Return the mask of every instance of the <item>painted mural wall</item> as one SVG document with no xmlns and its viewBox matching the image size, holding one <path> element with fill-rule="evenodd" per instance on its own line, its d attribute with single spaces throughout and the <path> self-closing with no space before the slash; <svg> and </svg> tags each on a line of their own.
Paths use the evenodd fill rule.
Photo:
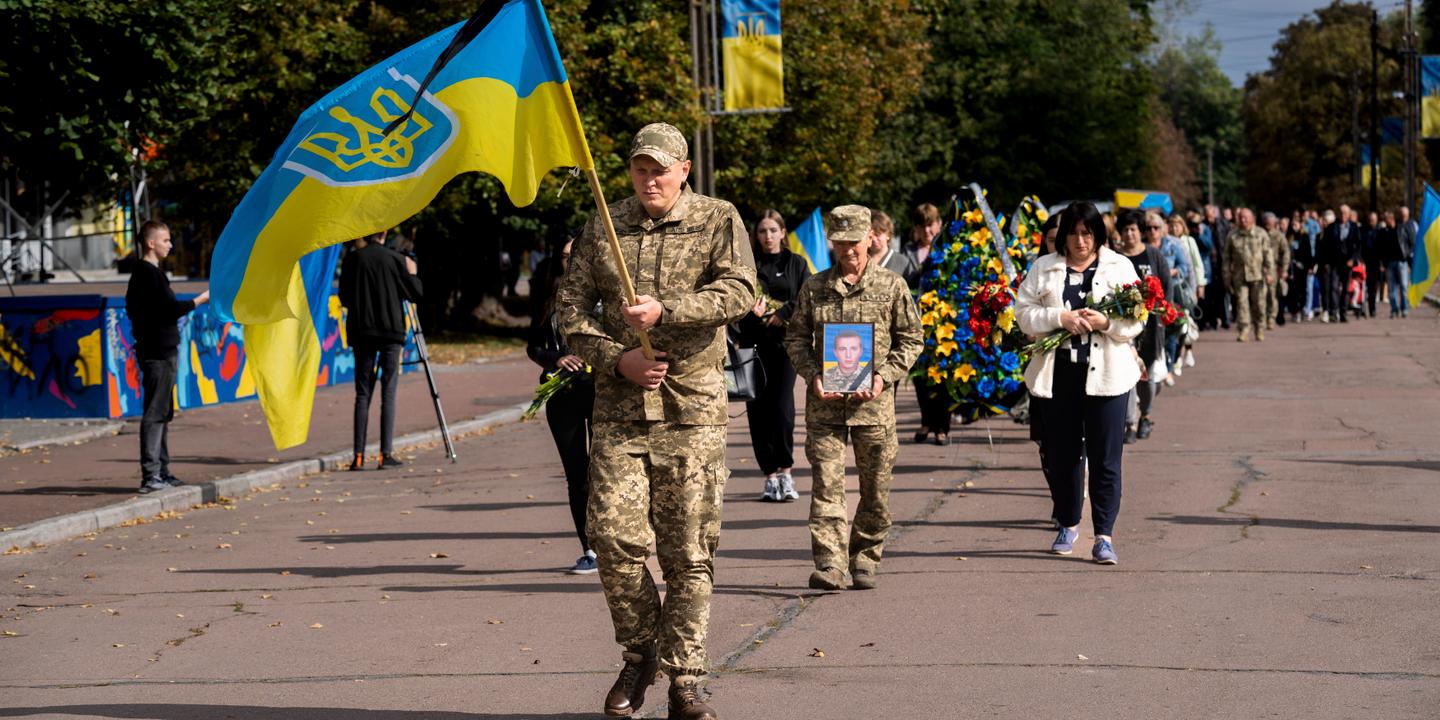
<svg viewBox="0 0 1440 720">
<path fill-rule="evenodd" d="M 133 348 L 133 336 L 123 297 L 70 295 L 0 298 L 0 418 L 115 418 L 140 416 L 142 408 L 140 373 Z M 256 387 L 248 369 L 242 325 L 220 321 L 206 304 L 182 319 L 176 391 L 177 407 L 184 409 L 254 399 Z M 316 379 L 317 387 L 353 382 L 355 361 L 344 332 L 344 311 L 332 289 L 320 367 Z M 402 359 L 409 364 L 419 360 L 410 327 Z M 402 365 L 403 371 L 415 371 L 415 365 Z"/>
</svg>

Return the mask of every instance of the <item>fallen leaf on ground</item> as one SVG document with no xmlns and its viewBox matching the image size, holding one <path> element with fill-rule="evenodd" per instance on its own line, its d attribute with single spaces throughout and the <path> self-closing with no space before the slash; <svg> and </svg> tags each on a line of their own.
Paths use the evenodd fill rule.
<svg viewBox="0 0 1440 720">
<path fill-rule="evenodd" d="M 274 628 L 279 627 L 282 625 L 282 621 L 278 621 L 268 625 L 268 627 Z"/>
<path fill-rule="evenodd" d="M 0 632 L 0 635 L 7 637 L 17 637 L 18 633 L 14 631 L 5 630 L 7 631 Z"/>
<path fill-rule="evenodd" d="M 282 570 L 278 574 L 283 576 L 287 576 L 291 575 L 291 571 L 286 570 Z"/>
<path fill-rule="evenodd" d="M 105 612 L 112 616 L 116 616 L 120 614 L 118 610 L 112 609 L 106 609 Z"/>
<path fill-rule="evenodd" d="M 957 556 L 956 559 L 958 561 L 968 561 L 968 557 L 964 556 Z"/>
<path fill-rule="evenodd" d="M 496 618 L 486 619 L 486 624 L 496 625 L 503 624 L 504 621 Z"/>
<path fill-rule="evenodd" d="M 220 543 L 217 547 L 217 549 L 231 549 L 232 545 L 229 543 Z"/>
<path fill-rule="evenodd" d="M 818 648 L 814 648 L 809 655 L 811 657 L 823 658 L 825 655 L 824 651 Z"/>
<path fill-rule="evenodd" d="M 311 625 L 308 627 L 311 629 L 320 629 L 324 627 L 323 624 L 319 623 L 315 623 Z"/>
<path fill-rule="evenodd" d="M 1360 565 L 1360 569 L 1365 570 L 1371 569 L 1371 565 Z"/>
<path fill-rule="evenodd" d="M 876 643 L 872 642 L 868 642 L 870 643 L 865 643 L 859 646 L 860 647 L 864 648 L 865 647 L 874 647 Z"/>
<path fill-rule="evenodd" d="M 431 553 L 429 557 L 437 559 L 449 558 L 448 554 L 441 552 L 434 552 L 436 553 Z"/>
<path fill-rule="evenodd" d="M 1087 660 L 1090 659 L 1086 656 L 1082 654 L 1077 654 L 1077 659 L 1082 660 Z"/>
<path fill-rule="evenodd" d="M 114 648 L 122 648 L 126 646 L 122 643 L 116 643 L 111 645 Z"/>
<path fill-rule="evenodd" d="M 273 598 L 273 594 L 263 594 L 259 597 L 262 599 L 268 600 Z"/>
</svg>

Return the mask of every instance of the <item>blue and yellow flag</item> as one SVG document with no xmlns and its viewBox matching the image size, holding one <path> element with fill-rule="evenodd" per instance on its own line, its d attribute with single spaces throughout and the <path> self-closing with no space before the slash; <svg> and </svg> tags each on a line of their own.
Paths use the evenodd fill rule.
<svg viewBox="0 0 1440 720">
<path fill-rule="evenodd" d="M 722 48 L 724 79 L 724 108 L 730 110 L 779 108 L 784 106 L 782 43 L 780 23 L 780 0 L 721 0 L 722 26 Z"/>
<path fill-rule="evenodd" d="M 818 206 L 808 218 L 787 235 L 789 250 L 805 259 L 812 274 L 827 269 L 831 266 L 830 254 L 821 210 Z"/>
<path fill-rule="evenodd" d="M 211 287 L 217 313 L 245 325 L 249 364 L 277 448 L 303 443 L 307 437 L 322 328 L 309 308 L 323 301 L 305 277 L 320 278 L 300 261 L 318 250 L 393 227 L 426 206 L 449 180 L 462 173 L 481 170 L 500 179 L 516 206 L 532 203 L 542 177 L 551 169 L 564 166 L 593 167 L 561 58 L 539 0 L 489 0 L 471 21 L 448 28 L 387 59 L 333 91 L 303 113 L 273 159 L 243 199 L 221 235 L 212 260 Z"/>
<path fill-rule="evenodd" d="M 1409 290 L 1409 300 L 1412 308 L 1420 308 L 1425 296 L 1440 275 L 1440 221 L 1440 195 L 1426 183 L 1418 225 L 1418 231 L 1411 266 L 1411 282 Z"/>
<path fill-rule="evenodd" d="M 1420 60 L 1421 82 L 1421 138 L 1428 139 L 1440 137 L 1440 56 L 1422 56 Z"/>
</svg>

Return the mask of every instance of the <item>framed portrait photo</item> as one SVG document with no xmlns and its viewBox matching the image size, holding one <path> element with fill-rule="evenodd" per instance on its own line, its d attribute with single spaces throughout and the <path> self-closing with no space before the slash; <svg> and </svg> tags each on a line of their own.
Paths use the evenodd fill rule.
<svg viewBox="0 0 1440 720">
<path fill-rule="evenodd" d="M 874 323 L 821 323 L 823 338 L 822 360 L 823 366 L 821 387 L 825 392 L 854 393 L 869 389 L 873 382 Z"/>
</svg>

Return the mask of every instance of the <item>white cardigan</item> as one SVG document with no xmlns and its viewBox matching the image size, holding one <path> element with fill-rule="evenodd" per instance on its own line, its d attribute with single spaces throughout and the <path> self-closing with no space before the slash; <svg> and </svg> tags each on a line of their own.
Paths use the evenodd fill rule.
<svg viewBox="0 0 1440 720">
<path fill-rule="evenodd" d="M 1107 330 L 1089 334 L 1091 344 L 1085 394 L 1095 397 L 1110 397 L 1128 393 L 1138 382 L 1141 371 L 1129 342 L 1143 331 L 1144 323 L 1133 318 L 1119 319 L 1111 317 Z M 1060 318 L 1064 310 L 1063 295 L 1067 274 L 1066 259 L 1056 252 L 1039 258 L 1033 263 L 1017 294 L 1018 323 L 1022 332 L 1038 338 L 1062 328 Z M 1092 296 L 1098 300 L 1106 295 L 1115 287 L 1135 282 L 1138 278 L 1132 263 L 1121 255 L 1101 246 L 1092 286 Z M 1052 398 L 1055 355 L 1054 351 L 1032 357 L 1024 374 L 1029 393 L 1040 398 Z"/>
</svg>

